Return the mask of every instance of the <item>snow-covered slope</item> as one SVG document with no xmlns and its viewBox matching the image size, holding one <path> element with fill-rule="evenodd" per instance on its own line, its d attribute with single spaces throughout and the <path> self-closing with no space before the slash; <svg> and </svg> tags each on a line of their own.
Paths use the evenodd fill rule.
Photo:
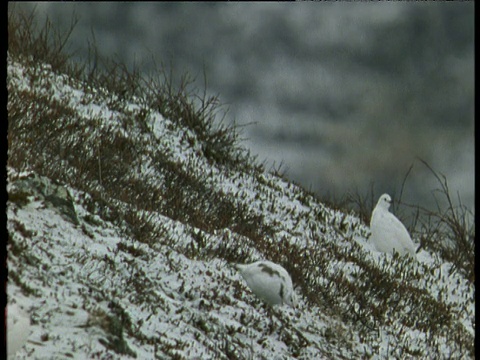
<svg viewBox="0 0 480 360">
<path fill-rule="evenodd" d="M 261 168 L 232 139 L 227 130 L 216 128 L 181 97 L 151 95 L 123 97 L 117 93 L 54 72 L 50 66 L 8 57 L 9 164 L 8 171 L 8 299 L 29 310 L 31 325 L 27 343 L 16 358 L 57 359 L 71 358 L 210 359 L 241 359 L 464 358 L 474 358 L 474 285 L 436 254 L 420 251 L 417 262 L 375 252 L 368 240 L 369 228 L 354 215 L 328 208 L 305 190 Z M 291 274 L 298 300 L 298 307 L 268 307 L 253 295 L 230 262 L 244 263 L 260 259 L 270 260 L 282 265 Z"/>
</svg>

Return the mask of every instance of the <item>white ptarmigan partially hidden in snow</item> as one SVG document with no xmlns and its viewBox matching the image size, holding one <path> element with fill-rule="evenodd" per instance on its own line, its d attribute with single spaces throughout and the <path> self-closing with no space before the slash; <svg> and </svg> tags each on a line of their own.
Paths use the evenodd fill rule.
<svg viewBox="0 0 480 360">
<path fill-rule="evenodd" d="M 29 335 L 30 329 L 30 320 L 29 315 L 25 312 L 16 304 L 8 304 L 6 309 L 7 323 L 7 359 L 13 359 L 17 351 L 21 349 L 26 342 Z"/>
<path fill-rule="evenodd" d="M 406 228 L 399 219 L 389 212 L 389 208 L 392 201 L 390 196 L 387 194 L 380 195 L 380 197 L 375 208 L 372 213 L 370 224 L 371 232 L 371 240 L 378 251 L 392 253 L 395 251 L 401 255 L 408 254 L 415 258 L 415 246 Z"/>
<path fill-rule="evenodd" d="M 291 278 L 287 271 L 281 266 L 269 261 L 258 261 L 253 263 L 244 265 L 240 264 L 234 264 L 235 267 L 240 273 L 253 293 L 268 304 L 273 305 L 286 304 L 294 307 L 296 301 Z"/>
</svg>

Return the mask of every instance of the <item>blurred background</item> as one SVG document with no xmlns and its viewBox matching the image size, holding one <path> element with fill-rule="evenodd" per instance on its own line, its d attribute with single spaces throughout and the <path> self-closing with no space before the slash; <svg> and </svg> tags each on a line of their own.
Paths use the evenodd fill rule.
<svg viewBox="0 0 480 360">
<path fill-rule="evenodd" d="M 71 25 L 72 15 L 80 19 L 72 34 L 69 48 L 80 60 L 88 58 L 88 44 L 95 42 L 101 54 L 123 62 L 130 68 L 137 67 L 147 74 L 154 70 L 154 62 L 174 67 L 174 73 L 179 77 L 186 72 L 197 78 L 196 84 L 202 90 L 205 76 L 208 93 L 219 96 L 220 101 L 230 107 L 225 121 L 242 126 L 243 144 L 271 169 L 279 169 L 288 178 L 315 192 L 322 197 L 341 198 L 348 193 L 365 195 L 373 189 L 376 197 L 385 192 L 397 196 L 409 168 L 414 165 L 405 184 L 402 201 L 430 207 L 434 205 L 432 191 L 440 185 L 419 159 L 423 159 L 436 171 L 446 176 L 452 194 L 474 212 L 474 2 L 373 2 L 231 3 L 164 2 L 80 3 L 38 2 L 15 4 L 15 11 L 35 9 L 40 22 L 47 15 L 55 25 L 66 31 Z"/>
</svg>

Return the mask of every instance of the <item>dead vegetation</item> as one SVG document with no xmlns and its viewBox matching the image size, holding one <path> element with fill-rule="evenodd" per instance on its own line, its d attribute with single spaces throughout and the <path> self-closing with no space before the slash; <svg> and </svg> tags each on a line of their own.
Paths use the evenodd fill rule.
<svg viewBox="0 0 480 360">
<path fill-rule="evenodd" d="M 85 201 L 91 212 L 122 227 L 127 235 L 145 244 L 164 243 L 191 258 L 207 259 L 215 255 L 228 261 L 248 259 L 254 249 L 285 266 L 308 303 L 340 318 L 367 339 L 371 339 L 380 327 L 392 326 L 392 333 L 415 329 L 432 334 L 429 343 L 434 349 L 438 337 L 444 337 L 473 356 L 473 337 L 455 322 L 457 311 L 423 288 L 437 276 L 430 268 L 399 257 L 377 263 L 365 258 L 359 246 L 352 241 L 354 229 L 345 220 L 333 217 L 317 204 L 314 195 L 297 187 L 292 191 L 301 203 L 312 208 L 312 215 L 296 218 L 297 223 L 304 221 L 310 228 L 311 247 L 301 247 L 285 241 L 272 242 L 271 238 L 282 225 L 268 220 L 263 215 L 284 211 L 274 199 L 265 197 L 261 189 L 275 186 L 262 176 L 264 170 L 239 143 L 238 129 L 223 124 L 222 107 L 217 98 L 195 88 L 191 77 L 185 76 L 178 88 L 173 85 L 171 74 L 162 67 L 156 78 L 144 78 L 137 70 L 129 71 L 124 65 L 101 59 L 93 47 L 91 64 L 80 65 L 71 63 L 64 50 L 76 23 L 73 18 L 71 31 L 59 35 L 48 20 L 40 30 L 36 27 L 34 14 L 25 15 L 12 10 L 9 14 L 8 61 L 21 63 L 25 73 L 21 75 L 30 86 L 20 88 L 12 77 L 8 79 L 8 166 L 21 171 L 32 171 L 90 194 Z M 426 217 L 419 217 L 417 231 L 421 236 L 423 248 L 454 264 L 451 271 L 457 271 L 469 281 L 474 283 L 474 223 L 468 219 L 474 217 L 463 207 L 454 207 L 446 179 L 431 169 L 441 188 L 434 192 L 446 201 L 446 209 L 439 200 L 436 212 L 417 207 Z M 254 212 L 240 194 L 226 194 L 215 186 L 215 171 L 225 176 L 234 172 L 248 174 L 257 181 L 258 198 L 265 207 L 263 213 Z M 58 77 L 73 88 L 83 90 L 82 103 L 103 102 L 116 117 L 113 124 L 98 116 L 85 116 L 72 107 L 69 97 L 56 98 L 53 89 Z M 195 157 L 179 160 L 172 156 L 169 141 L 153 136 L 149 118 L 155 110 L 164 116 L 166 129 L 179 136 L 179 146 L 195 150 Z M 187 246 L 176 244 L 152 213 L 190 225 L 193 242 Z M 357 206 L 360 218 L 366 223 L 374 203 L 372 194 L 350 198 Z M 229 229 L 234 235 L 222 244 L 210 245 L 208 235 L 219 229 Z M 405 345 L 402 355 L 417 356 L 416 350 Z M 117 250 L 134 254 L 136 250 L 129 245 Z M 139 296 L 148 289 L 138 282 Z M 343 203 L 335 202 L 332 208 L 345 208 Z M 132 333 L 131 324 L 123 324 L 124 328 Z M 130 103 L 137 103 L 140 107 L 132 110 Z M 234 344 L 225 343 L 225 352 Z"/>
</svg>

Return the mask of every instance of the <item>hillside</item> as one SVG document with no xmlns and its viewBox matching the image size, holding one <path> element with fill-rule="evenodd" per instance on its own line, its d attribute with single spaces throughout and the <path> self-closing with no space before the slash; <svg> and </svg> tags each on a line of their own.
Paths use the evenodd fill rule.
<svg viewBox="0 0 480 360">
<path fill-rule="evenodd" d="M 31 20 L 11 17 L 7 64 L 8 122 L 8 301 L 22 305 L 30 314 L 32 325 L 28 342 L 16 357 L 27 359 L 86 359 L 231 359 L 474 358 L 475 317 L 474 276 L 456 263 L 447 261 L 444 253 L 427 247 L 417 254 L 418 261 L 374 252 L 368 241 L 369 228 L 355 213 L 346 213 L 320 202 L 313 194 L 264 169 L 241 145 L 238 129 L 222 126 L 219 99 L 203 96 L 186 77 L 182 88 L 175 89 L 164 71 L 155 78 L 146 79 L 118 64 L 85 74 L 61 53 L 64 39 L 45 31 L 35 38 Z M 298 308 L 264 306 L 249 290 L 241 277 L 228 263 L 248 262 L 264 258 L 283 265 L 292 276 L 299 302 Z M 433 233 L 413 236 L 417 244 L 422 237 Z"/>
</svg>

